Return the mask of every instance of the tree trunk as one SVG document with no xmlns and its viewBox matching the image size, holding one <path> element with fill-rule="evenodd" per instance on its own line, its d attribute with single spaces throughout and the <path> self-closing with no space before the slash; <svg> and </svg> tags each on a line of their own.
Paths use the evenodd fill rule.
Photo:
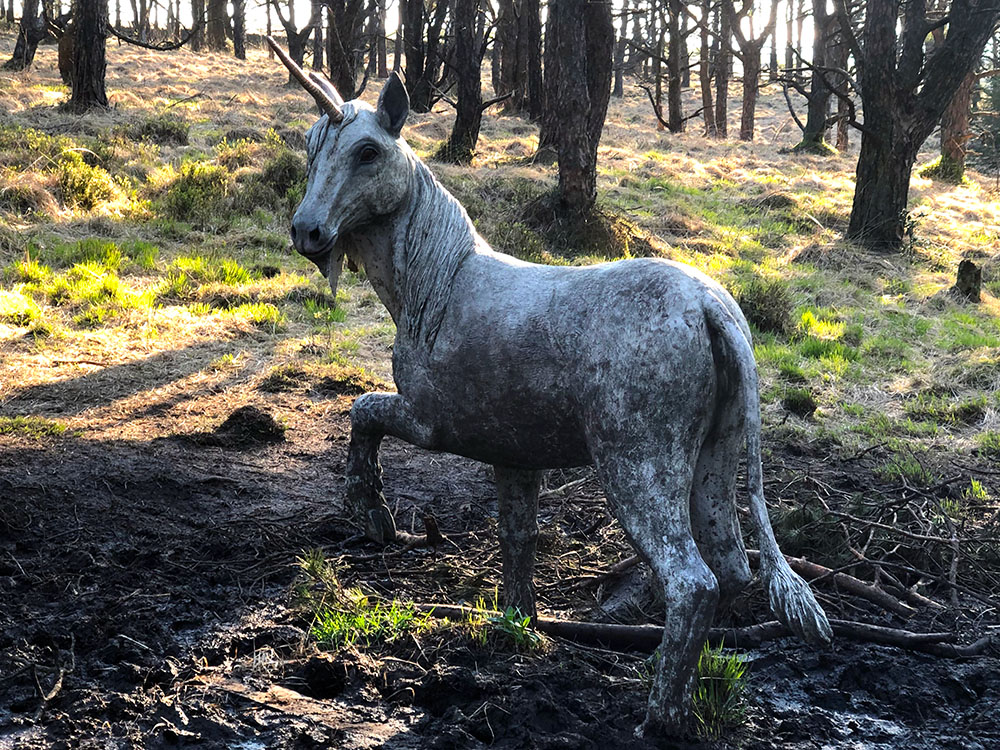
<svg viewBox="0 0 1000 750">
<path fill-rule="evenodd" d="M 544 108 L 544 98 L 542 64 L 542 40 L 540 0 L 522 0 L 521 9 L 522 31 L 523 42 L 527 52 L 526 61 L 526 78 L 527 82 L 525 107 L 531 120 L 537 121 L 541 119 Z"/>
<path fill-rule="evenodd" d="M 553 14 L 553 9 L 558 7 L 558 0 L 550 0 L 545 32 L 543 84 L 544 103 L 539 132 L 539 143 L 535 159 L 541 161 L 550 161 L 557 153 L 557 148 L 560 138 L 560 128 L 562 121 L 559 90 L 561 75 L 561 61 L 558 54 L 556 41 L 558 23 Z"/>
<path fill-rule="evenodd" d="M 313 32 L 312 67 L 315 70 L 322 71 L 324 66 L 324 45 L 323 22 L 323 4 L 318 0 L 312 0 L 311 5 L 311 17 L 319 19 L 316 27 Z"/>
<path fill-rule="evenodd" d="M 3 70 L 14 71 L 25 70 L 31 66 L 39 43 L 45 36 L 47 32 L 44 19 L 40 14 L 38 0 L 24 0 L 15 48 L 12 57 L 3 66 Z"/>
<path fill-rule="evenodd" d="M 206 28 L 206 42 L 209 49 L 215 51 L 227 51 L 226 28 L 226 20 L 228 16 L 226 0 L 207 0 L 208 12 Z"/>
<path fill-rule="evenodd" d="M 5 16 L 6 20 L 9 25 L 13 25 L 15 19 L 14 8 L 14 0 L 8 0 L 6 7 L 6 11 Z"/>
<path fill-rule="evenodd" d="M 687 40 L 691 32 L 688 27 L 689 16 L 684 11 L 684 2 L 678 3 L 678 11 L 680 15 L 680 34 L 679 38 L 680 46 L 680 72 L 681 78 L 680 85 L 683 90 L 691 87 L 691 78 L 690 49 L 689 51 Z"/>
<path fill-rule="evenodd" d="M 668 78 L 668 114 L 667 119 L 669 132 L 678 133 L 683 131 L 684 125 L 682 106 L 682 66 L 683 56 L 680 49 L 686 44 L 681 34 L 680 17 L 683 12 L 682 0 L 670 0 L 668 6 L 668 19 L 669 49 L 667 58 Z"/>
<path fill-rule="evenodd" d="M 551 0 L 550 11 L 550 40 L 562 62 L 559 69 L 563 119 L 558 142 L 559 176 L 558 212 L 565 217 L 587 214 L 596 202 L 596 172 L 597 150 L 610 96 L 612 58 L 614 35 L 610 3 L 591 0 Z"/>
<path fill-rule="evenodd" d="M 826 155 L 831 150 L 824 139 L 827 128 L 827 111 L 832 93 L 819 71 L 815 70 L 811 76 L 809 95 L 807 99 L 807 116 L 801 140 L 794 150 Z M 828 65 L 831 42 L 830 35 L 832 24 L 836 22 L 835 14 L 826 12 L 827 0 L 813 0 L 814 33 L 812 63 L 817 69 Z"/>
<path fill-rule="evenodd" d="M 862 59 L 858 61 L 865 119 L 854 197 L 847 238 L 877 251 L 899 250 L 909 229 L 907 203 L 910 174 L 919 149 L 978 62 L 1000 14 L 1000 9 L 989 3 L 972 3 L 974 9 L 959 14 L 953 4 L 946 38 L 927 55 L 925 6 L 916 2 L 905 6 L 903 24 L 899 23 L 899 7 L 895 0 L 869 0 L 866 10 Z"/>
<path fill-rule="evenodd" d="M 629 5 L 627 1 L 624 6 L 624 10 L 627 14 L 623 16 L 620 26 L 619 36 L 615 47 L 614 70 L 614 83 L 612 96 L 616 98 L 623 98 L 624 93 L 623 90 L 624 66 L 625 54 L 627 44 L 628 22 L 627 12 L 629 9 Z"/>
<path fill-rule="evenodd" d="M 403 21 L 407 11 L 408 0 L 399 0 L 397 8 L 398 15 L 397 26 L 394 39 L 394 56 L 393 71 L 399 72 L 402 71 L 402 65 L 404 45 L 404 25 Z"/>
<path fill-rule="evenodd" d="M 897 131 L 889 122 L 877 127 L 878 137 L 865 133 L 862 138 L 861 152 L 857 167 L 855 194 L 847 237 L 872 249 L 883 251 L 895 250 L 902 245 L 907 223 L 906 211 L 910 176 L 920 144 L 915 144 Z"/>
<path fill-rule="evenodd" d="M 355 97 L 357 75 L 363 61 L 364 22 L 366 18 L 364 0 L 340 0 L 336 2 L 328 0 L 327 6 L 331 8 L 327 38 L 327 55 L 329 67 L 329 76 L 335 87 L 344 98 L 348 100 Z"/>
<path fill-rule="evenodd" d="M 794 33 L 795 29 L 794 20 L 794 0 L 787 0 L 786 31 L 785 65 L 786 71 L 786 75 L 792 76 L 791 70 L 797 67 L 794 55 Z"/>
<path fill-rule="evenodd" d="M 385 26 L 386 16 L 386 0 L 374 0 L 376 9 L 376 75 L 380 78 L 388 78 L 387 57 L 386 30 Z"/>
<path fill-rule="evenodd" d="M 740 132 L 740 140 L 747 141 L 752 141 L 754 137 L 755 125 L 755 112 L 759 91 L 759 84 L 761 69 L 761 47 L 756 44 L 751 44 L 743 53 L 743 91 Z"/>
<path fill-rule="evenodd" d="M 719 38 L 720 42 L 715 66 L 716 82 L 716 91 L 715 132 L 716 137 L 727 138 L 728 98 L 728 88 L 732 54 L 730 48 L 732 33 L 728 14 L 721 13 Z"/>
<path fill-rule="evenodd" d="M 448 8 L 448 2 L 438 2 L 434 9 L 434 14 L 429 23 L 425 23 L 425 9 L 423 3 L 418 0 L 410 0 L 406 5 L 406 15 L 404 19 L 404 42 L 406 57 L 405 76 L 409 90 L 411 110 L 417 113 L 429 112 L 434 100 L 434 78 L 441 64 L 437 51 L 441 41 L 442 31 Z"/>
<path fill-rule="evenodd" d="M 190 46 L 193 51 L 199 51 L 205 48 L 205 28 L 203 22 L 205 18 L 205 0 L 192 0 L 192 14 L 194 29 L 190 43 Z M 270 20 L 270 13 L 267 18 Z M 269 10 L 271 5 L 268 5 Z"/>
<path fill-rule="evenodd" d="M 977 78 L 975 72 L 970 72 L 963 80 L 941 118 L 941 150 L 940 161 L 934 172 L 934 176 L 959 184 L 964 178 L 966 151 L 966 146 L 971 137 L 970 124 L 972 92 Z"/>
<path fill-rule="evenodd" d="M 515 5 L 515 0 L 499 0 L 497 12 L 497 19 L 494 39 L 495 67 L 493 85 L 496 96 L 503 96 L 514 91 L 518 83 L 517 68 L 517 21 Z"/>
<path fill-rule="evenodd" d="M 482 112 L 480 69 L 482 62 L 476 36 L 476 18 L 479 0 L 455 0 L 454 15 L 454 26 L 456 38 L 455 61 L 454 67 L 457 78 L 457 95 L 456 118 L 449 139 L 440 155 L 443 160 L 459 163 L 468 163 L 472 160 L 479 134 Z"/>
<path fill-rule="evenodd" d="M 246 0 L 233 0 L 233 36 L 234 54 L 237 59 L 246 60 L 246 37 L 245 18 Z"/>
<path fill-rule="evenodd" d="M 710 37 L 708 23 L 711 5 L 711 0 L 702 0 L 702 22 L 700 30 L 699 86 L 701 90 L 702 106 L 702 112 L 705 124 L 705 136 L 716 137 L 715 116 L 712 89 L 712 75 Z"/>
<path fill-rule="evenodd" d="M 72 94 L 68 106 L 70 110 L 79 114 L 96 108 L 107 109 L 108 103 L 105 86 L 106 60 L 106 27 L 108 15 L 107 0 L 77 0 L 75 27 L 74 64 Z"/>
</svg>

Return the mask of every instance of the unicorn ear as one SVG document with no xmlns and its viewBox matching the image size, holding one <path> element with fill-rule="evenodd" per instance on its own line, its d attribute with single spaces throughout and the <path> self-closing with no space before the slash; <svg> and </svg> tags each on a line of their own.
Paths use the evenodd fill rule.
<svg viewBox="0 0 1000 750">
<path fill-rule="evenodd" d="M 389 77 L 380 94 L 377 107 L 377 113 L 380 124 L 392 137 L 398 137 L 409 112 L 409 100 L 406 88 L 396 72 L 393 72 Z"/>
</svg>

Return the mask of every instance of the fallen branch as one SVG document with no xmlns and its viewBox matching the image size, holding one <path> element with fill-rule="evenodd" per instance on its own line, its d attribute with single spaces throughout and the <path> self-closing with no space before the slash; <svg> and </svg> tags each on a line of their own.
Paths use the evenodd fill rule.
<svg viewBox="0 0 1000 750">
<path fill-rule="evenodd" d="M 852 594 L 878 605 L 886 610 L 908 618 L 916 612 L 914 608 L 889 594 L 883 590 L 849 575 L 804 559 L 786 556 L 786 559 L 793 570 L 809 582 L 828 578 L 838 587 Z M 759 552 L 755 550 L 746 550 L 751 565 L 759 566 Z"/>
<path fill-rule="evenodd" d="M 786 556 L 791 569 L 807 580 L 812 581 L 828 578 L 843 590 L 867 600 L 903 617 L 911 617 L 916 610 L 883 590 L 849 575 L 804 559 Z M 616 575 L 623 573 L 638 563 L 641 559 L 637 554 L 616 563 L 604 573 L 575 583 L 572 588 L 579 588 L 592 583 L 600 583 Z M 751 566 L 759 567 L 759 550 L 747 550 L 747 555 Z"/>
<path fill-rule="evenodd" d="M 835 637 L 893 646 L 907 650 L 922 652 L 948 658 L 964 658 L 983 654 L 995 644 L 1000 646 L 1000 636 L 986 636 L 968 645 L 953 644 L 954 634 L 946 632 L 921 633 L 846 620 L 830 620 Z M 663 627 L 656 625 L 627 625 L 584 622 L 541 616 L 536 619 L 535 628 L 542 633 L 576 642 L 620 650 L 634 650 L 651 651 L 660 645 L 663 637 Z M 731 648 L 755 648 L 765 642 L 792 635 L 782 623 L 771 621 L 761 624 L 738 628 L 711 628 L 708 639 Z M 480 610 L 465 606 L 429 603 L 416 603 L 415 609 L 433 617 L 464 620 L 472 616 L 495 615 L 500 613 Z"/>
</svg>

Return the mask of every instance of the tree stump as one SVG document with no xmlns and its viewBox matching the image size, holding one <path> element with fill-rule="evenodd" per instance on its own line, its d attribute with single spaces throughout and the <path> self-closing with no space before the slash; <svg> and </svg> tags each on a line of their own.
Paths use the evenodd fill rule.
<svg viewBox="0 0 1000 750">
<path fill-rule="evenodd" d="M 958 267 L 956 283 L 951 289 L 952 293 L 962 299 L 976 303 L 981 302 L 982 269 L 970 260 L 962 260 Z"/>
</svg>

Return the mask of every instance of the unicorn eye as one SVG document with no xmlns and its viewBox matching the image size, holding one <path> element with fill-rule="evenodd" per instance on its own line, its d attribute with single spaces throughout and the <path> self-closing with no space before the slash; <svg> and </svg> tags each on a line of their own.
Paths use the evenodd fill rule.
<svg viewBox="0 0 1000 750">
<path fill-rule="evenodd" d="M 371 145 L 366 145 L 358 152 L 358 164 L 369 164 L 375 161 L 379 155 L 379 150 L 375 147 Z"/>
</svg>

